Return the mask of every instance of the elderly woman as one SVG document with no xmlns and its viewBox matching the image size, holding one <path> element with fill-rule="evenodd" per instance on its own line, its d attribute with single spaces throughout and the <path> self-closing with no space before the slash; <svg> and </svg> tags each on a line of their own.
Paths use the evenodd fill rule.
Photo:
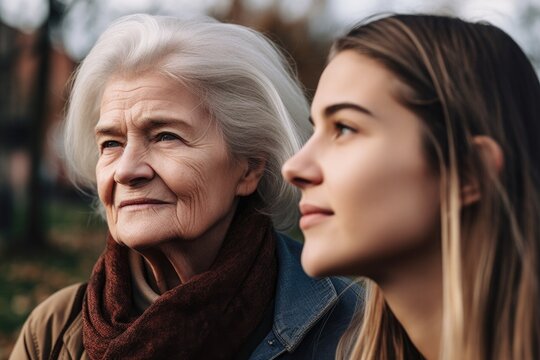
<svg viewBox="0 0 540 360">
<path fill-rule="evenodd" d="M 106 249 L 95 266 L 87 285 L 74 285 L 56 293 L 35 309 L 25 324 L 11 357 L 15 359 L 77 358 L 90 359 L 313 359 L 333 359 L 339 337 L 348 324 L 356 303 L 356 290 L 343 293 L 349 282 L 336 278 L 310 279 L 302 270 L 299 261 L 300 245 L 275 231 L 287 229 L 295 222 L 297 194 L 280 176 L 280 165 L 297 150 L 310 133 L 307 105 L 300 89 L 280 53 L 261 35 L 242 26 L 218 23 L 208 18 L 193 20 L 135 15 L 118 20 L 102 35 L 77 72 L 68 109 L 65 140 L 68 159 L 78 185 L 95 187 L 110 230 Z"/>
</svg>

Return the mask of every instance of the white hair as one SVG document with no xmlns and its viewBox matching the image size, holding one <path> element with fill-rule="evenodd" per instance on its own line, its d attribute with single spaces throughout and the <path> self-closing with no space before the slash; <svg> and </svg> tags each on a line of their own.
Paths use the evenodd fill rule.
<svg viewBox="0 0 540 360">
<path fill-rule="evenodd" d="M 164 75 L 193 90 L 202 100 L 212 118 L 217 121 L 232 155 L 252 161 L 266 160 L 266 168 L 257 190 L 265 206 L 259 210 L 271 216 L 277 230 L 286 230 L 296 222 L 299 192 L 283 180 L 280 173 L 281 165 L 300 148 L 312 132 L 308 120 L 308 105 L 294 73 L 278 49 L 264 35 L 243 26 L 221 23 L 207 17 L 185 19 L 137 14 L 120 18 L 102 34 L 75 74 L 65 125 L 65 148 L 68 167 L 75 185 L 96 189 L 95 167 L 99 156 L 94 137 L 94 128 L 99 119 L 100 101 L 107 81 L 114 75 L 131 75 L 152 72 Z"/>
</svg>

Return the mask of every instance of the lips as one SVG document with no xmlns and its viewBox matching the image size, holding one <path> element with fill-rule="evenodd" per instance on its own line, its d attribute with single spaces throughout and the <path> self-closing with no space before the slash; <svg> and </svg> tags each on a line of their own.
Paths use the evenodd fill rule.
<svg viewBox="0 0 540 360">
<path fill-rule="evenodd" d="M 331 210 L 313 205 L 303 203 L 305 204 L 300 204 L 300 211 L 302 215 L 300 221 L 299 225 L 302 230 L 305 230 L 311 227 L 316 225 L 334 215 L 334 212 Z"/>
<path fill-rule="evenodd" d="M 130 206 L 153 205 L 158 205 L 167 204 L 169 203 L 161 200 L 149 198 L 137 198 L 135 199 L 125 200 L 119 203 L 121 204 L 117 207 L 122 208 Z"/>
</svg>

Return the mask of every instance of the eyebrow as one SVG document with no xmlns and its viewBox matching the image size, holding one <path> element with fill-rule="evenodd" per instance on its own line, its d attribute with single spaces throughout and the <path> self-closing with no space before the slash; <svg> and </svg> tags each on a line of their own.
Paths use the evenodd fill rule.
<svg viewBox="0 0 540 360">
<path fill-rule="evenodd" d="M 121 133 L 120 132 L 117 126 L 111 125 L 97 125 L 94 129 L 95 137 L 97 138 L 102 136 L 106 137 L 107 136 L 117 136 Z"/>
<path fill-rule="evenodd" d="M 329 106 L 324 109 L 324 117 L 328 117 L 339 111 L 346 109 L 355 110 L 355 111 L 363 113 L 370 116 L 373 116 L 373 113 L 364 107 L 358 104 L 345 102 L 346 103 L 340 103 L 334 104 Z"/>
<path fill-rule="evenodd" d="M 193 127 L 185 121 L 181 119 L 143 119 L 141 128 L 146 131 L 169 126 L 179 128 L 185 128 L 188 130 L 192 131 Z M 95 137 L 104 136 L 115 136 L 121 134 L 117 127 L 113 124 L 109 125 L 97 126 L 95 128 Z"/>
<path fill-rule="evenodd" d="M 329 117 L 337 112 L 345 109 L 349 109 L 357 111 L 373 117 L 373 113 L 364 107 L 360 105 L 352 103 L 344 102 L 346 103 L 340 103 L 334 104 L 329 106 L 324 109 L 323 113 L 325 118 Z M 308 119 L 311 125 L 314 125 L 313 117 L 309 116 Z"/>
</svg>

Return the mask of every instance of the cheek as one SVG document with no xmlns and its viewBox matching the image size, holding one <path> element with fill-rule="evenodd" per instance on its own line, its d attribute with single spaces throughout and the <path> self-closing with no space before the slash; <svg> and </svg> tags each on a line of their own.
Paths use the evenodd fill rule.
<svg viewBox="0 0 540 360">
<path fill-rule="evenodd" d="M 341 202 L 336 204 L 337 222 L 335 236 L 342 241 L 335 245 L 349 264 L 353 261 L 378 266 L 374 261 L 406 254 L 411 250 L 433 245 L 439 239 L 436 235 L 439 228 L 440 203 L 439 196 L 439 182 L 436 176 L 430 174 L 422 162 L 400 160 L 397 153 L 394 160 L 365 163 L 357 173 L 351 175 L 348 180 L 336 183 L 336 188 L 341 188 L 340 196 L 334 200 Z M 335 189 L 332 193 L 338 193 Z"/>
<path fill-rule="evenodd" d="M 190 229 L 195 232 L 208 225 L 207 222 L 211 222 L 224 211 L 222 209 L 230 203 L 225 197 L 228 193 L 228 186 L 223 186 L 225 181 L 229 180 L 232 175 L 221 166 L 219 161 L 210 157 L 197 157 L 199 158 L 181 159 L 175 160 L 173 167 L 169 161 L 168 166 L 163 166 L 157 167 L 159 175 L 163 180 L 170 191 L 174 193 L 177 199 L 177 219 L 179 228 Z"/>
<path fill-rule="evenodd" d="M 362 151 L 357 151 L 358 155 L 342 167 L 340 172 L 348 176 L 336 176 L 336 181 L 332 183 L 329 189 L 330 193 L 340 193 L 340 200 L 343 206 L 349 209 L 343 213 L 356 217 L 360 220 L 367 218 L 374 222 L 385 219 L 397 221 L 401 218 L 406 219 L 410 216 L 414 217 L 419 212 L 425 215 L 426 211 L 434 212 L 433 204 L 437 204 L 439 200 L 438 194 L 439 186 L 437 177 L 432 174 L 421 154 L 420 150 L 413 147 L 402 149 L 381 143 Z M 399 217 L 392 220 L 392 214 Z M 333 172 L 339 174 L 339 170 L 337 169 Z"/>
<path fill-rule="evenodd" d="M 173 167 L 170 163 L 155 167 L 159 177 L 164 181 L 171 191 L 175 193 L 180 199 L 185 198 L 196 198 L 199 194 L 203 192 L 204 185 L 207 180 L 204 171 L 204 162 L 185 159 L 176 159 Z"/>
<path fill-rule="evenodd" d="M 230 209 L 236 196 L 236 190 L 239 179 L 239 172 L 237 168 L 231 165 L 229 160 L 224 158 L 214 160 L 211 166 L 206 167 L 204 172 L 201 177 L 204 180 L 200 182 L 200 188 L 204 189 L 206 205 L 204 210 L 210 212 L 226 212 Z"/>
<path fill-rule="evenodd" d="M 193 204 L 195 221 L 200 226 L 207 226 L 228 216 L 233 211 L 236 197 L 236 190 L 240 175 L 239 167 L 233 165 L 226 157 L 218 158 L 214 157 L 213 159 L 208 159 L 203 167 L 201 166 L 195 181 L 196 190 L 198 191 L 197 202 Z"/>
<path fill-rule="evenodd" d="M 107 222 L 109 231 L 114 239 L 118 239 L 117 227 L 116 226 L 117 220 L 117 215 L 114 209 L 114 179 L 113 181 L 114 171 L 112 166 L 103 166 L 98 163 L 96 167 L 96 177 L 98 196 L 105 209 Z"/>
<path fill-rule="evenodd" d="M 409 179 L 395 180 L 386 179 L 386 181 L 381 179 L 376 188 L 364 189 L 367 191 L 358 191 L 345 200 L 352 204 L 342 213 L 343 227 L 348 229 L 348 233 L 357 235 L 359 239 L 371 243 L 375 246 L 391 246 L 396 243 L 411 241 L 420 241 L 432 235 L 434 226 L 438 223 L 440 208 L 438 185 L 435 180 L 433 182 Z"/>
<path fill-rule="evenodd" d="M 114 170 L 112 166 L 104 166 L 98 163 L 96 167 L 96 179 L 98 194 L 99 198 L 106 208 L 108 208 L 113 204 L 114 198 L 113 189 L 114 191 Z"/>
</svg>

